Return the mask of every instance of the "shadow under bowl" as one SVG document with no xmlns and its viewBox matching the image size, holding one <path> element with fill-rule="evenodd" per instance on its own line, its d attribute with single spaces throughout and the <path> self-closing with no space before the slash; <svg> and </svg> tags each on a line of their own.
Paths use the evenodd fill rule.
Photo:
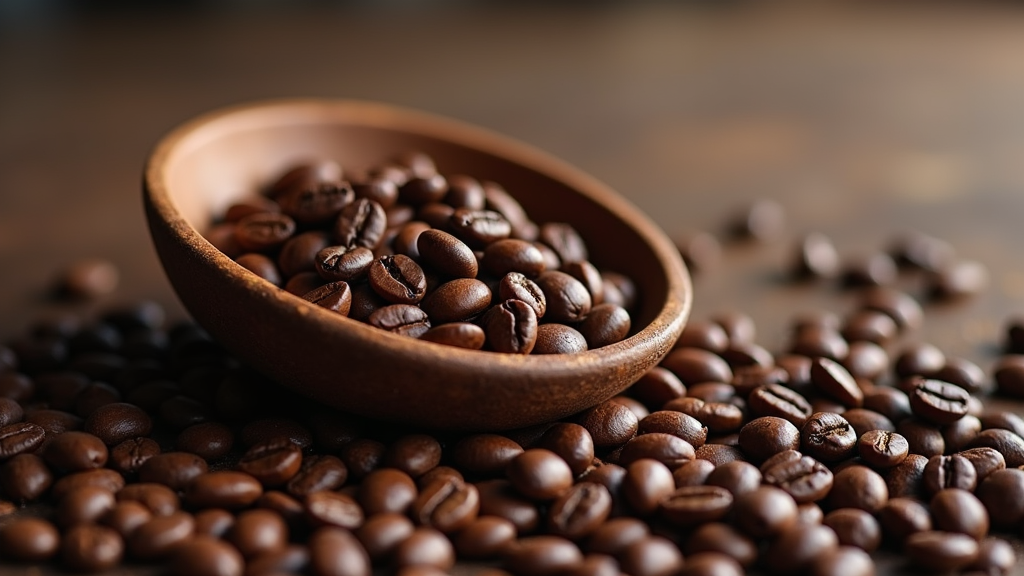
<svg viewBox="0 0 1024 576">
<path fill-rule="evenodd" d="M 485 431 L 517 428 L 562 418 L 599 403 L 628 387 L 665 356 L 682 330 L 690 310 L 692 293 L 689 276 L 674 246 L 645 215 L 605 185 L 545 153 L 496 134 L 452 120 L 381 104 L 355 101 L 306 99 L 259 102 L 211 112 L 177 127 L 157 144 L 145 167 L 143 195 L 151 236 L 167 275 L 181 301 L 199 323 L 229 351 L 292 390 L 346 412 L 432 428 Z M 633 333 L 625 341 L 574 355 L 523 356 L 459 349 L 396 335 L 312 305 L 248 272 L 205 240 L 202 234 L 231 204 L 260 190 L 288 167 L 314 159 L 333 159 L 346 168 L 365 169 L 414 149 L 433 156 L 442 175 L 461 173 L 502 184 L 524 207 L 535 222 L 569 222 L 586 240 L 594 265 L 628 275 L 637 286 L 640 302 L 633 314 Z"/>
</svg>

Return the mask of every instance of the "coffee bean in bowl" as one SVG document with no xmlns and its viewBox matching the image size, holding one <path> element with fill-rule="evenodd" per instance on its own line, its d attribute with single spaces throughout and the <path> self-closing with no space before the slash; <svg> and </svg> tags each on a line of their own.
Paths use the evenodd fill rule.
<svg viewBox="0 0 1024 576">
<path fill-rule="evenodd" d="M 669 351 L 689 315 L 690 280 L 675 248 L 650 220 L 607 187 L 544 153 L 474 127 L 384 105 L 346 101 L 298 100 L 251 104 L 212 113 L 189 122 L 164 138 L 150 157 L 145 174 L 144 197 L 151 233 L 167 275 L 185 306 L 219 343 L 272 378 L 321 402 L 359 414 L 439 428 L 490 430 L 513 428 L 558 419 L 593 405 L 631 385 Z M 599 346 L 576 354 L 529 355 L 537 326 L 551 321 L 566 323 Z M 430 335 L 432 315 L 446 321 L 480 320 L 486 347 L 509 352 L 494 354 L 445 344 L 452 336 Z M 501 289 L 531 291 L 525 282 L 487 284 L 500 272 L 521 274 L 558 294 L 537 320 L 539 303 L 504 296 Z M 629 310 L 628 338 L 610 344 L 624 329 L 606 329 L 607 322 L 621 322 L 622 314 L 601 308 L 606 323 L 583 327 L 596 299 Z M 278 286 L 267 272 L 277 257 L 278 273 L 287 267 L 293 274 L 276 282 L 304 295 L 332 284 L 310 302 Z M 618 289 L 622 276 L 631 280 L 639 297 L 633 307 L 622 297 L 633 289 Z M 528 240 L 541 255 L 524 248 L 522 254 L 496 242 Z M 600 271 L 609 271 L 612 288 L 599 291 Z M 278 206 L 274 208 L 253 190 L 265 190 Z M 264 256 L 239 262 L 230 259 L 248 253 Z M 559 267 L 584 260 L 592 266 Z M 344 247 L 319 258 L 324 248 Z M 325 279 L 318 267 L 336 276 Z"/>
</svg>

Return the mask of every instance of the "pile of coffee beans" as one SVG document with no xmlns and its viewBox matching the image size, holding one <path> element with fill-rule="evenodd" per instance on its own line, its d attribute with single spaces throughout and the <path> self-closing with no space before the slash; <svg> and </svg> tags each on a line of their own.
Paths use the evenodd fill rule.
<svg viewBox="0 0 1024 576">
<path fill-rule="evenodd" d="M 364 172 L 344 172 L 336 162 L 324 161 L 300 165 L 285 172 L 260 195 L 228 207 L 222 222 L 209 230 L 208 239 L 242 266 L 271 283 L 320 306 L 391 332 L 458 347 L 518 354 L 572 354 L 618 342 L 629 335 L 636 290 L 630 279 L 611 271 L 600 271 L 590 262 L 586 244 L 574 228 L 567 223 L 534 223 L 516 200 L 499 184 L 460 174 L 440 175 L 432 158 L 422 153 L 411 153 Z"/>
</svg>

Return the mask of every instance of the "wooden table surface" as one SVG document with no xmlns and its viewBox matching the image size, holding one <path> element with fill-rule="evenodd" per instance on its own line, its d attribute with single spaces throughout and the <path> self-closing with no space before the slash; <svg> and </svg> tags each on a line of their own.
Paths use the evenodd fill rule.
<svg viewBox="0 0 1024 576">
<path fill-rule="evenodd" d="M 855 298 L 830 283 L 794 287 L 785 277 L 798 236 L 812 230 L 828 234 L 846 259 L 882 250 L 899 234 L 915 229 L 948 240 L 961 256 L 986 263 L 992 282 L 984 295 L 953 304 L 928 306 L 925 326 L 908 338 L 937 344 L 949 354 L 970 358 L 988 370 L 997 356 L 1004 320 L 1024 309 L 1024 260 L 1021 255 L 1024 182 L 1024 11 L 1012 4 L 946 6 L 784 2 L 720 7 L 658 3 L 559 5 L 496 3 L 474 8 L 375 8 L 361 3 L 239 10 L 232 5 L 161 12 L 56 12 L 7 6 L 0 17 L 0 339 L 20 334 L 34 318 L 67 308 L 41 297 L 58 269 L 82 257 L 105 257 L 117 263 L 122 275 L 119 291 L 98 304 L 152 297 L 181 314 L 149 241 L 140 203 L 140 172 L 147 152 L 165 131 L 195 114 L 227 104 L 270 97 L 317 96 L 381 100 L 473 122 L 538 146 L 592 173 L 632 200 L 674 238 L 701 230 L 720 235 L 729 216 L 755 199 L 774 198 L 784 207 L 789 226 L 781 238 L 769 244 L 725 244 L 720 264 L 697 275 L 694 316 L 701 319 L 728 308 L 747 311 L 758 322 L 759 342 L 775 352 L 786 343 L 788 321 L 794 314 L 821 309 L 848 312 Z"/>
</svg>

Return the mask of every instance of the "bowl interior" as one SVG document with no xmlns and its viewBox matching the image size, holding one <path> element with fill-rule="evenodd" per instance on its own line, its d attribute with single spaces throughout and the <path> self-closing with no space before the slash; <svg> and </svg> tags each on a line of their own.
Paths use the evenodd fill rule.
<svg viewBox="0 0 1024 576">
<path fill-rule="evenodd" d="M 208 307 L 202 298 L 201 268 L 212 261 L 220 271 L 208 278 L 251 276 L 199 236 L 232 202 L 255 194 L 287 168 L 312 159 L 334 159 L 345 169 L 360 170 L 380 164 L 404 152 L 419 150 L 433 157 L 443 175 L 460 173 L 502 184 L 524 207 L 534 222 L 568 222 L 583 235 L 595 266 L 630 276 L 638 287 L 639 303 L 633 314 L 633 335 L 623 342 L 574 356 L 519 356 L 459 350 L 384 333 L 366 325 L 307 305 L 279 289 L 263 300 L 302 311 L 294 326 L 316 332 L 316 339 L 346 338 L 348 346 L 365 346 L 372 354 L 386 347 L 383 357 L 411 369 L 432 361 L 445 378 L 419 372 L 426 388 L 434 384 L 445 401 L 438 416 L 411 418 L 431 426 L 499 429 L 561 417 L 603 400 L 629 385 L 666 353 L 683 326 L 690 307 L 690 280 L 671 242 L 637 209 L 594 179 L 541 152 L 483 130 L 452 121 L 372 103 L 313 100 L 250 105 L 201 117 L 179 128 L 161 142 L 147 166 L 145 193 L 154 240 L 173 285 L 192 314 L 233 352 L 303 392 L 337 406 L 376 417 L 409 419 L 410 410 L 396 404 L 417 402 L 418 389 L 387 378 L 376 392 L 330 387 L 313 375 L 293 375 L 301 367 L 291 359 L 275 364 L 265 359 L 278 353 L 271 345 L 250 346 L 244 332 L 229 329 L 230 299 Z M 492 409 L 495 415 L 464 419 L 471 406 L 498 389 L 507 406 Z M 548 392 L 537 392 L 537 379 L 551 377 L 553 385 Z M 254 310 L 253 330 L 260 330 L 261 312 Z M 250 277 L 237 295 L 246 298 Z M 179 259 L 182 245 L 190 256 Z M 291 362 L 291 370 L 277 369 Z M 194 263 L 194 278 L 188 276 Z"/>
</svg>

